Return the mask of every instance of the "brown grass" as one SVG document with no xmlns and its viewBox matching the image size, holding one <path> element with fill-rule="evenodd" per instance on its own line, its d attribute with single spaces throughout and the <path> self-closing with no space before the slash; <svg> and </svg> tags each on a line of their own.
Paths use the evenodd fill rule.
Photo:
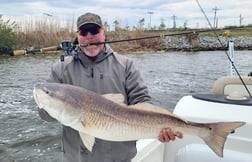
<svg viewBox="0 0 252 162">
<path fill-rule="evenodd" d="M 114 51 L 121 53 L 139 52 L 148 51 L 158 51 L 162 50 L 162 44 L 161 39 L 155 38 L 151 39 L 129 41 L 123 42 L 110 44 Z M 120 31 L 116 31 L 108 33 L 107 38 L 109 40 L 121 40 L 135 38 L 143 37 L 148 36 L 152 36 L 155 34 L 153 33 L 148 33 L 141 30 L 132 31 L 118 30 Z"/>
<path fill-rule="evenodd" d="M 17 49 L 30 48 L 39 48 L 51 46 L 59 45 L 62 40 L 73 40 L 76 34 L 75 33 L 73 26 L 74 25 L 70 23 L 66 24 L 66 28 L 61 28 L 59 24 L 60 24 L 60 22 L 55 20 L 43 17 L 39 17 L 41 18 L 35 18 L 35 21 L 30 18 L 22 20 L 22 21 L 19 25 L 19 27 L 16 32 L 17 34 Z"/>
</svg>

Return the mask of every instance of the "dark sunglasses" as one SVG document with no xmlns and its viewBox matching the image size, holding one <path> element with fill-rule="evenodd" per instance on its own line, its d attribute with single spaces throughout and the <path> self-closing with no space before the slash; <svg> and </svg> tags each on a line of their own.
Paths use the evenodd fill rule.
<svg viewBox="0 0 252 162">
<path fill-rule="evenodd" d="M 88 32 L 92 34 L 93 35 L 95 35 L 99 33 L 101 28 L 97 26 L 93 26 L 95 27 L 89 27 L 83 28 L 79 30 L 79 34 L 83 36 L 87 36 Z"/>
</svg>

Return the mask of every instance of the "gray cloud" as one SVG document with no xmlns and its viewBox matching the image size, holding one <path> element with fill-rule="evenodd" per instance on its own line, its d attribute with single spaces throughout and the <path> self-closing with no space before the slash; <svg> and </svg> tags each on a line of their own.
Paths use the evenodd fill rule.
<svg viewBox="0 0 252 162">
<path fill-rule="evenodd" d="M 189 27 L 206 27 L 207 23 L 195 0 L 145 0 L 144 3 L 141 1 L 129 0 L 125 1 L 115 0 L 101 0 L 85 1 L 81 0 L 69 1 L 53 0 L 55 1 L 47 0 L 40 1 L 28 0 L 19 0 L 13 1 L 1 0 L 0 14 L 8 16 L 22 16 L 26 15 L 33 16 L 41 16 L 45 13 L 52 14 L 54 18 L 61 19 L 76 19 L 77 17 L 85 12 L 93 12 L 99 14 L 106 21 L 112 25 L 114 20 L 118 20 L 122 26 L 130 25 L 131 26 L 136 25 L 139 20 L 143 18 L 145 19 L 145 27 L 147 27 L 149 23 L 151 15 L 151 25 L 160 26 L 161 20 L 165 22 L 166 26 L 171 27 L 173 23 L 172 16 L 175 15 L 176 17 L 177 26 L 183 26 L 185 21 Z M 242 15 L 244 25 L 248 24 L 252 24 L 252 12 L 250 12 L 252 5 L 252 0 L 239 0 L 241 1 L 233 0 L 212 0 L 208 1 L 204 0 L 199 0 L 204 10 L 212 22 L 214 14 L 213 8 L 216 6 L 220 9 L 217 13 L 219 26 L 234 25 L 239 25 L 239 16 Z M 152 15 L 148 14 L 150 11 L 154 13 Z"/>
</svg>

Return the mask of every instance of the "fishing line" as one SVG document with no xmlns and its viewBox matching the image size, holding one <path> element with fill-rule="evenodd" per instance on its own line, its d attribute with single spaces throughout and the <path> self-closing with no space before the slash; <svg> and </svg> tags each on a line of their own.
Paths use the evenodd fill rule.
<svg viewBox="0 0 252 162">
<path fill-rule="evenodd" d="M 211 31 L 212 31 L 220 44 L 223 49 L 225 49 L 225 47 L 221 41 L 218 35 L 214 29 L 211 23 L 210 22 L 208 17 L 202 7 L 198 0 L 196 0 L 197 3 L 200 9 L 204 16 L 207 21 Z M 252 98 L 251 94 L 245 83 L 237 69 L 234 63 L 228 54 L 226 50 L 224 50 L 227 57 L 230 62 L 232 67 L 233 67 L 235 71 L 242 83 L 248 93 L 250 97 L 251 98 Z"/>
</svg>

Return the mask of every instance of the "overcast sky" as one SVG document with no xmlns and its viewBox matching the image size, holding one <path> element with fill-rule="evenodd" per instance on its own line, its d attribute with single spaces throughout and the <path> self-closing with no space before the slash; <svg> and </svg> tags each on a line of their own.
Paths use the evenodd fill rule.
<svg viewBox="0 0 252 162">
<path fill-rule="evenodd" d="M 51 14 L 50 18 L 62 20 L 62 21 L 69 20 L 76 20 L 78 16 L 86 12 L 91 12 L 99 14 L 103 20 L 108 22 L 108 24 L 112 26 L 115 20 L 119 21 L 122 27 L 136 25 L 141 19 L 145 18 L 145 27 L 154 26 L 154 25 L 159 26 L 162 19 L 165 24 L 169 28 L 173 27 L 173 16 L 175 16 L 176 23 L 176 27 L 182 27 L 186 21 L 187 27 L 208 27 L 208 24 L 205 18 L 197 4 L 196 0 L 146 0 L 142 1 L 136 0 L 78 0 L 71 1 L 65 0 L 45 0 L 41 1 L 31 0 L 0 0 L 0 14 L 6 17 L 16 18 L 34 16 L 32 17 L 41 16 L 46 16 L 46 14 Z M 252 0 L 199 0 L 200 3 L 213 26 L 214 20 L 214 8 L 218 9 L 216 13 L 218 23 L 218 27 L 236 25 L 240 25 L 240 15 L 242 25 L 252 24 Z"/>
</svg>

